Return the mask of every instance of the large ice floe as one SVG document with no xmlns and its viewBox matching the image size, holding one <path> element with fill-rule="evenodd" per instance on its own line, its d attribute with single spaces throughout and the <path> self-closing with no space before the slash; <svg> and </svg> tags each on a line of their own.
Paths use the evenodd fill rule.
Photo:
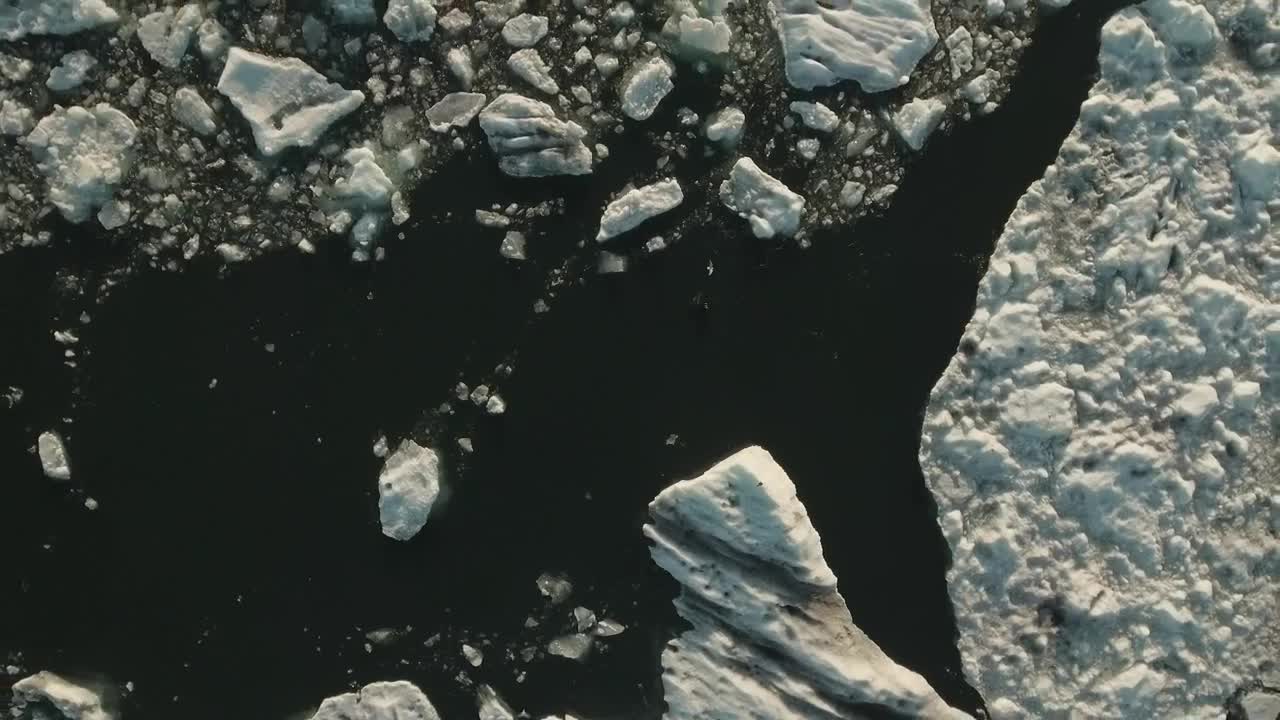
<svg viewBox="0 0 1280 720">
<path fill-rule="evenodd" d="M 995 718 L 1219 718 L 1251 688 L 1280 686 L 1280 444 L 1280 238 L 1274 225 L 1280 188 L 1280 78 L 1271 69 L 1278 32 L 1270 3 L 1152 0 L 1114 16 L 1101 32 L 1100 75 L 1055 163 L 1023 197 L 998 241 L 960 347 L 932 394 L 923 432 L 920 460 L 955 561 L 948 574 L 965 671 Z"/>
<path fill-rule="evenodd" d="M 438 713 L 426 695 L 415 685 L 406 681 L 373 682 L 354 692 L 346 693 L 325 699 L 309 720 L 440 720 Z"/>
<path fill-rule="evenodd" d="M 658 495 L 648 508 L 653 522 L 645 527 L 654 561 L 681 584 L 676 611 L 693 626 L 670 643 L 662 656 L 666 717 L 671 720 L 711 718 L 769 719 L 795 717 L 835 719 L 889 713 L 918 718 L 969 718 L 967 714 L 949 707 L 919 675 L 896 664 L 855 626 L 837 586 L 837 580 L 823 558 L 820 540 L 788 476 L 764 449 L 751 446 L 732 455 L 696 478 L 676 483 Z"/>
</svg>

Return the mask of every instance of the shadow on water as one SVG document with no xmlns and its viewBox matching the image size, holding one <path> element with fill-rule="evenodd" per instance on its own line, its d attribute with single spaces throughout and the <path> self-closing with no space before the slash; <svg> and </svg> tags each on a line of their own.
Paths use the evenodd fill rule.
<svg viewBox="0 0 1280 720">
<path fill-rule="evenodd" d="M 660 488 L 751 442 L 770 448 L 798 484 L 857 623 L 896 659 L 925 675 L 949 701 L 972 710 L 982 703 L 961 677 L 944 581 L 945 552 L 916 460 L 921 410 L 971 311 L 975 286 L 1001 225 L 1026 187 L 1050 163 L 1092 80 L 1100 22 L 1118 3 L 1089 2 L 1045 23 L 1005 108 L 933 142 L 884 217 L 817 238 L 809 251 L 753 241 L 736 220 L 685 241 L 628 272 L 570 288 L 539 324 L 528 323 L 543 273 L 502 263 L 495 252 L 500 232 L 479 228 L 465 215 L 407 231 L 384 264 L 355 268 L 335 249 L 315 257 L 270 257 L 222 277 L 209 265 L 178 275 L 146 274 L 116 293 L 81 333 L 89 354 L 74 390 L 49 331 L 73 324 L 82 307 L 55 290 L 58 265 L 74 259 L 66 246 L 0 258 L 1 384 L 23 386 L 28 398 L 13 411 L 1 411 L 0 539 L 9 571 L 0 578 L 0 655 L 21 650 L 25 667 L 106 673 L 137 686 L 124 705 L 128 718 L 285 718 L 354 683 L 402 677 L 423 685 L 446 717 L 470 717 L 473 695 L 458 688 L 458 632 L 497 639 L 481 668 L 467 672 L 535 715 L 567 709 L 591 718 L 659 716 L 662 706 L 656 656 L 674 628 L 670 582 L 651 566 L 640 530 L 647 503 Z M 401 545 L 378 535 L 372 442 L 380 431 L 402 436 L 458 379 L 458 367 L 479 374 L 506 357 L 518 337 L 514 376 L 502 384 L 508 414 L 474 421 L 475 455 L 464 458 L 446 441 L 452 498 L 417 540 Z M 533 579 L 550 568 L 577 580 L 575 600 L 630 627 L 588 664 L 536 661 L 521 684 L 500 648 L 540 603 Z M 68 407 L 75 407 L 69 439 L 78 486 L 102 504 L 96 513 L 80 508 L 81 498 L 42 479 L 26 447 Z M 455 186 L 421 202 L 470 209 L 472 189 L 498 183 L 490 166 L 453 167 Z M 365 652 L 363 630 L 408 624 L 415 629 L 399 646 Z M 596 207 L 572 207 L 562 236 L 530 241 L 561 245 L 595 222 Z M 429 648 L 422 641 L 439 630 L 447 641 Z"/>
</svg>

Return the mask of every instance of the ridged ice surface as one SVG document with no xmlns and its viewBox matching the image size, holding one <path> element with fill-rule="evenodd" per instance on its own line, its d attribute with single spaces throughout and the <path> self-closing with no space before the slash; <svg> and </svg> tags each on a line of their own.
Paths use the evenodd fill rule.
<svg viewBox="0 0 1280 720">
<path fill-rule="evenodd" d="M 969 716 L 947 706 L 919 675 L 894 663 L 854 623 L 823 556 L 820 540 L 786 473 L 764 449 L 754 446 L 737 452 L 698 477 L 671 485 L 649 505 L 653 523 L 645 526 L 654 561 L 682 585 L 675 603 L 678 613 L 694 626 L 670 643 L 662 655 L 664 692 L 669 720 L 720 718 L 759 720 L 786 718 L 855 718 L 889 710 L 920 718 L 965 718 Z"/>
<path fill-rule="evenodd" d="M 1102 30 L 1101 74 L 1056 162 L 1024 196 L 998 242 L 959 351 L 931 395 L 920 456 L 955 561 L 948 577 L 967 677 L 983 694 L 995 718 L 1220 718 L 1236 690 L 1276 683 L 1280 650 L 1280 444 L 1280 238 L 1273 223 L 1280 180 L 1280 153 L 1276 148 L 1280 85 L 1274 72 L 1255 70 L 1273 56 L 1274 29 L 1254 20 L 1271 12 L 1259 4 L 1160 0 L 1122 11 Z"/>
</svg>

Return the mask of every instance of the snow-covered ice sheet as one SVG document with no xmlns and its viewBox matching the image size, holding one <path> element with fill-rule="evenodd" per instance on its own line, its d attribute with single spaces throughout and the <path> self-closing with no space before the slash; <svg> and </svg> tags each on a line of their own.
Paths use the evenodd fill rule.
<svg viewBox="0 0 1280 720">
<path fill-rule="evenodd" d="M 429 698 L 417 687 L 406 680 L 369 683 L 356 692 L 346 693 L 325 699 L 310 720 L 441 720 Z"/>
<path fill-rule="evenodd" d="M 804 198 L 790 190 L 781 182 L 761 170 L 751 158 L 739 158 L 731 170 L 729 179 L 722 183 L 719 192 L 722 203 L 748 221 L 755 237 L 768 238 L 776 235 L 791 236 L 798 230 L 805 203 Z"/>
<path fill-rule="evenodd" d="M 273 156 L 292 146 L 309 147 L 335 122 L 358 108 L 364 101 L 363 92 L 349 91 L 331 82 L 304 62 L 295 58 L 274 58 L 236 47 L 229 49 L 226 64 L 217 85 L 218 91 L 228 98 L 249 123 L 258 147 L 264 155 Z"/>
<path fill-rule="evenodd" d="M 386 460 L 378 480 L 379 494 L 379 514 L 383 534 L 394 539 L 404 541 L 412 538 L 424 527 L 434 504 L 440 493 L 440 462 L 436 453 L 430 448 L 425 448 L 410 440 L 406 440 Z"/>
<path fill-rule="evenodd" d="M 805 89 L 832 85 L 844 80 L 855 80 L 866 92 L 878 92 L 904 85 L 918 62 L 931 50 L 938 40 L 929 0 L 769 0 L 783 48 L 787 79 L 794 87 Z"/>
<path fill-rule="evenodd" d="M 664 694 L 668 720 L 715 718 L 841 718 L 862 716 L 868 705 L 914 718 L 969 718 L 947 705 L 919 675 L 896 664 L 856 627 L 837 588 L 837 580 L 823 558 L 820 540 L 786 473 L 763 448 L 749 447 L 728 457 L 697 478 L 676 483 L 659 494 L 649 507 L 652 523 L 644 527 L 654 561 L 682 586 L 675 609 L 692 627 L 670 643 L 662 656 Z"/>
<path fill-rule="evenodd" d="M 638 188 L 628 190 L 607 205 L 603 213 L 596 240 L 602 242 L 632 230 L 648 220 L 678 207 L 683 201 L 683 193 L 677 179 L 671 178 Z"/>
<path fill-rule="evenodd" d="M 83 222 L 95 210 L 111 199 L 115 189 L 129 169 L 130 153 L 138 132 L 132 120 L 122 112 L 104 102 L 92 108 L 55 106 L 51 113 L 39 121 L 25 141 L 48 185 L 48 199 L 70 222 Z"/>
<path fill-rule="evenodd" d="M 42 671 L 18 681 L 12 687 L 13 711 L 16 717 L 22 717 L 21 713 L 30 706 L 34 709 L 38 704 L 49 706 L 61 715 L 61 720 L 113 720 L 113 715 L 103 708 L 103 699 L 99 693 L 89 688 L 78 685 L 52 672 Z M 35 717 L 40 718 L 48 717 L 40 711 Z"/>
<path fill-rule="evenodd" d="M 1153 0 L 1111 18 L 1102 32 L 1100 75 L 1055 163 L 1021 200 L 997 244 L 960 348 L 932 393 L 923 432 L 920 460 L 955 561 L 948 574 L 965 671 L 996 718 L 1221 718 L 1233 693 L 1257 683 L 1280 685 L 1280 442 L 1280 235 L 1274 225 L 1280 188 L 1280 154 L 1275 148 L 1280 112 L 1280 77 L 1249 66 L 1276 34 L 1249 14 L 1274 12 L 1257 3 Z"/>
</svg>

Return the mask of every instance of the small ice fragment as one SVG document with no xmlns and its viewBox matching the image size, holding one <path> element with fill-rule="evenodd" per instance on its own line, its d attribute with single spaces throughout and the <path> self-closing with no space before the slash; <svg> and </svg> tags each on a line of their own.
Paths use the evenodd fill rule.
<svg viewBox="0 0 1280 720">
<path fill-rule="evenodd" d="M 469 454 L 474 452 L 474 445 L 472 440 L 467 437 L 461 437 L 456 441 L 461 450 Z"/>
<path fill-rule="evenodd" d="M 379 513 L 383 534 L 394 539 L 405 541 L 416 535 L 425 525 L 432 507 L 440 492 L 440 479 L 439 458 L 433 450 L 420 446 L 411 440 L 406 440 L 387 459 L 379 477 Z"/>
<path fill-rule="evenodd" d="M 705 133 L 708 139 L 729 148 L 736 147 L 741 137 L 745 123 L 745 115 L 739 108 L 731 107 L 717 111 L 710 116 L 705 127 Z"/>
<path fill-rule="evenodd" d="M 514 260 L 522 260 L 526 259 L 526 239 L 522 232 L 515 231 L 508 231 L 501 242 L 499 250 L 502 257 Z"/>
<path fill-rule="evenodd" d="M 447 95 L 426 111 L 426 116 L 432 130 L 436 132 L 448 132 L 451 127 L 465 127 L 478 115 L 484 105 L 486 98 L 485 94 L 465 92 L 455 92 Z"/>
<path fill-rule="evenodd" d="M 201 55 L 207 61 L 223 58 L 230 46 L 230 38 L 224 27 L 214 18 L 206 18 L 197 29 L 197 46 Z M 306 34 L 307 23 L 304 21 L 303 28 L 305 38 Z"/>
<path fill-rule="evenodd" d="M 439 19 L 439 25 L 446 34 L 451 35 L 456 35 L 462 32 L 471 26 L 472 22 L 471 16 L 459 8 L 454 8 Z"/>
<path fill-rule="evenodd" d="M 939 125 L 946 111 L 946 103 L 937 98 L 916 98 L 902 107 L 892 118 L 893 126 L 905 143 L 913 150 L 920 151 L 928 138 Z"/>
<path fill-rule="evenodd" d="M 547 649 L 550 654 L 576 661 L 580 661 L 586 658 L 591 649 L 591 638 L 581 632 L 553 638 L 548 644 Z"/>
<path fill-rule="evenodd" d="M 806 161 L 812 161 L 816 158 L 820 148 L 820 144 L 818 140 L 814 138 L 803 138 L 797 141 L 796 146 L 797 153 Z"/>
<path fill-rule="evenodd" d="M 365 101 L 361 91 L 349 91 L 330 81 L 304 62 L 295 58 L 273 58 L 233 46 L 228 53 L 226 64 L 218 82 L 217 89 L 232 102 L 249 123 L 258 147 L 266 156 L 273 156 L 292 146 L 307 147 L 313 145 L 330 126 L 359 107 Z"/>
<path fill-rule="evenodd" d="M 479 406 L 484 405 L 490 395 L 490 388 L 484 384 L 480 384 L 475 387 L 470 394 L 469 398 L 475 405 Z"/>
<path fill-rule="evenodd" d="M 694 59 L 699 55 L 724 55 L 730 51 L 733 34 L 731 28 L 724 16 L 706 17 L 697 17 L 685 15 L 674 21 L 676 36 L 676 44 L 680 53 Z"/>
<path fill-rule="evenodd" d="M 477 223 L 485 227 L 504 228 L 510 226 L 510 220 L 507 216 L 497 212 L 480 209 L 475 210 L 475 219 Z"/>
<path fill-rule="evenodd" d="M 540 91 L 552 95 L 558 94 L 560 90 L 559 86 L 550 74 L 550 68 L 536 49 L 526 48 L 509 55 L 507 62 L 508 68 L 516 75 Z"/>
<path fill-rule="evenodd" d="M 209 135 L 215 132 L 217 128 L 213 110 L 195 89 L 190 86 L 183 86 L 176 91 L 171 102 L 171 110 L 175 118 L 183 125 L 200 135 Z"/>
<path fill-rule="evenodd" d="M 393 644 L 401 636 L 401 632 L 394 628 L 376 628 L 365 633 L 365 637 L 372 645 L 379 646 L 385 646 Z"/>
<path fill-rule="evenodd" d="M 506 407 L 505 401 L 497 393 L 493 393 L 488 399 L 485 404 L 485 409 L 488 414 L 493 415 L 500 415 L 505 413 Z"/>
<path fill-rule="evenodd" d="M 618 635 L 625 631 L 625 626 L 618 622 L 610 619 L 603 619 L 596 624 L 593 633 L 598 637 L 610 637 Z"/>
<path fill-rule="evenodd" d="M 38 453 L 45 476 L 55 480 L 69 480 L 71 476 L 71 470 L 64 442 L 60 435 L 54 431 L 45 431 L 38 436 L 37 447 Z"/>
<path fill-rule="evenodd" d="M 35 125 L 34 115 L 31 109 L 23 104 L 5 97 L 0 103 L 0 134 L 8 136 L 19 136 L 28 133 Z"/>
<path fill-rule="evenodd" d="M 477 698 L 478 720 L 514 720 L 515 715 L 511 707 L 487 684 L 481 684 L 477 689 Z"/>
<path fill-rule="evenodd" d="M 461 649 L 462 654 L 468 663 L 474 667 L 480 667 L 484 659 L 484 655 L 482 651 L 468 644 L 462 644 Z"/>
<path fill-rule="evenodd" d="M 769 238 L 775 235 L 792 236 L 798 230 L 805 203 L 804 198 L 793 192 L 782 183 L 761 170 L 751 158 L 739 158 L 731 171 L 730 178 L 720 185 L 720 198 L 724 205 L 748 221 L 755 236 L 759 238 Z"/>
<path fill-rule="evenodd" d="M 55 92 L 66 92 L 82 85 L 88 74 L 97 64 L 97 60 L 85 50 L 76 50 L 62 55 L 57 66 L 51 69 L 49 76 L 45 84 L 47 88 Z"/>
<path fill-rule="evenodd" d="M 537 44 L 547 34 L 549 25 L 547 17 L 522 13 L 510 19 L 504 24 L 501 34 L 506 43 L 515 48 L 530 48 Z"/>
<path fill-rule="evenodd" d="M 683 194 L 677 179 L 666 179 L 643 187 L 626 191 L 605 208 L 596 238 L 597 242 L 603 242 L 633 229 L 648 220 L 678 207 L 683 201 Z"/>
<path fill-rule="evenodd" d="M 144 48 L 157 63 L 168 68 L 177 68 L 186 54 L 192 37 L 203 22 L 203 14 L 198 4 L 191 3 L 176 11 L 170 8 L 148 14 L 138 21 L 137 34 Z"/>
<path fill-rule="evenodd" d="M 99 507 L 99 502 L 95 499 L 91 497 L 87 497 L 84 502 L 84 506 L 87 510 L 92 511 L 96 511 Z"/>
<path fill-rule="evenodd" d="M 674 66 L 663 57 L 654 55 L 637 63 L 624 80 L 620 93 L 623 113 L 633 120 L 646 120 L 652 115 L 661 101 L 673 88 Z"/>
<path fill-rule="evenodd" d="M 573 613 L 577 627 L 579 632 L 588 632 L 596 625 L 596 617 L 593 611 L 587 608 L 579 606 L 574 608 Z"/>
<path fill-rule="evenodd" d="M 562 604 L 572 594 L 573 587 L 570 581 L 564 576 L 544 573 L 537 578 L 536 583 L 541 593 L 554 605 Z"/>
<path fill-rule="evenodd" d="M 373 0 L 328 0 L 329 10 L 335 21 L 340 24 L 358 26 L 370 26 L 376 23 L 377 18 Z"/>
<path fill-rule="evenodd" d="M 427 42 L 432 36 L 436 25 L 437 13 L 432 0 L 390 0 L 382 20 L 391 31 L 401 42 Z"/>
<path fill-rule="evenodd" d="M 946 38 L 945 42 L 948 52 L 952 78 L 957 79 L 973 68 L 974 59 L 973 37 L 967 28 L 960 26 Z"/>
<path fill-rule="evenodd" d="M 64 720 L 112 720 L 112 716 L 103 706 L 103 699 L 99 693 L 74 683 L 48 671 L 42 671 L 12 684 L 12 700 L 14 717 L 25 717 L 27 712 L 33 712 L 36 719 L 49 717 L 45 708 L 50 708 L 60 714 Z"/>
<path fill-rule="evenodd" d="M 613 274 L 622 273 L 627 270 L 628 262 L 626 256 L 608 251 L 601 251 L 598 257 L 597 264 L 597 272 L 601 274 Z"/>
<path fill-rule="evenodd" d="M 846 181 L 842 187 L 839 198 L 841 205 L 847 208 L 853 208 L 859 205 L 865 196 L 866 186 L 861 183 L 850 181 Z"/>
<path fill-rule="evenodd" d="M 373 453 L 375 457 L 382 458 L 386 458 L 389 453 L 389 448 L 385 435 L 380 435 L 375 442 L 373 446 Z"/>
<path fill-rule="evenodd" d="M 839 117 L 827 106 L 819 102 L 794 101 L 790 105 L 790 110 L 800 116 L 801 120 L 807 127 L 822 132 L 831 132 L 839 126 Z"/>
</svg>

